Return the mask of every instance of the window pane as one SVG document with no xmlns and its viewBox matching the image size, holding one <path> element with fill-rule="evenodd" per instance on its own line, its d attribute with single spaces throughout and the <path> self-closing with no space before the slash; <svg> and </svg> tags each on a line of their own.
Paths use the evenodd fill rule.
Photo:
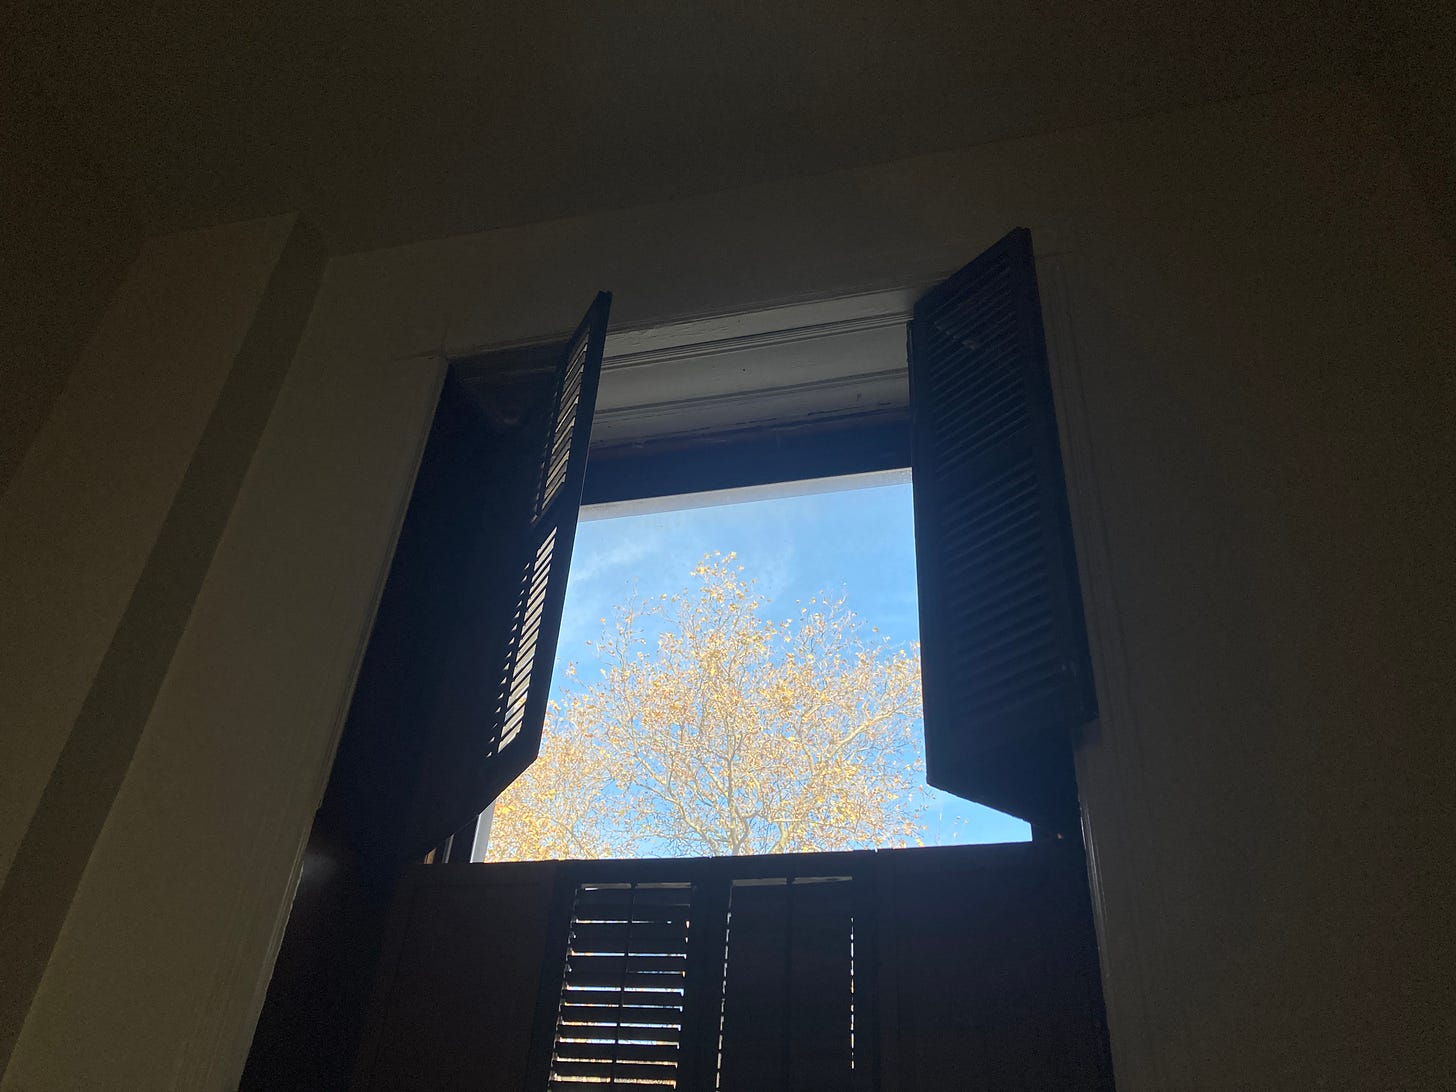
<svg viewBox="0 0 1456 1092">
<path fill-rule="evenodd" d="M 1026 824 L 926 787 L 920 713 L 918 626 L 910 484 L 904 473 L 853 488 L 784 497 L 784 487 L 769 487 L 769 497 L 593 520 L 584 512 L 572 565 L 541 757 L 495 806 L 485 859 L 697 856 L 1028 840 Z"/>
</svg>

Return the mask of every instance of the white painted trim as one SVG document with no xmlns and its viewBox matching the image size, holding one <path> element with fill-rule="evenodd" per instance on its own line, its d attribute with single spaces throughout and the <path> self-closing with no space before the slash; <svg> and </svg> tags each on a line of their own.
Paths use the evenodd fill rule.
<svg viewBox="0 0 1456 1092">
<path fill-rule="evenodd" d="M 315 772 L 311 790 L 315 799 L 321 799 L 331 773 L 335 755 L 343 732 L 359 674 L 393 559 L 395 550 L 413 493 L 433 423 L 434 414 L 448 370 L 448 360 L 438 351 L 395 358 L 393 365 L 433 371 L 433 392 L 429 398 L 430 412 L 423 417 L 419 431 L 412 439 L 406 473 L 401 480 L 402 490 L 391 499 L 383 521 L 389 528 L 389 546 L 375 573 L 369 601 L 371 605 L 362 628 L 362 639 L 355 642 L 345 685 L 333 707 L 329 741 L 323 764 Z"/>
<path fill-rule="evenodd" d="M 608 334 L 603 369 L 616 370 L 669 361 L 805 341 L 821 337 L 901 325 L 909 318 L 918 286 L 813 301 L 773 306 L 742 312 L 713 316 Z"/>
<path fill-rule="evenodd" d="M 898 394 L 907 382 L 904 364 L 895 367 L 828 376 L 803 382 L 770 387 L 756 386 L 740 391 L 718 392 L 619 407 L 609 407 L 597 412 L 594 425 L 605 443 L 637 442 L 656 437 L 718 431 L 775 421 L 801 420 L 863 413 L 868 410 L 896 408 L 906 403 Z M 878 390 L 880 396 L 867 403 L 851 400 L 850 396 Z M 635 426 L 628 437 L 601 434 L 625 426 Z M 824 408 L 803 412 L 803 408 L 817 405 Z M 701 419 L 705 411 L 710 419 Z"/>
<path fill-rule="evenodd" d="M 603 371 L 614 371 L 647 365 L 813 340 L 817 338 L 902 326 L 909 321 L 916 299 L 957 269 L 959 264 L 933 277 L 897 287 L 812 300 L 768 304 L 751 310 L 722 313 L 609 332 L 606 342 Z M 1039 259 L 1061 253 L 1069 233 L 1066 225 L 1045 225 L 1031 228 L 1035 253 Z M 972 260 L 976 253 L 965 253 L 961 264 Z"/>
<path fill-rule="evenodd" d="M 664 359 L 699 356 L 712 351 L 728 351 L 799 339 L 798 334 L 810 337 L 874 328 L 905 321 L 917 295 L 938 281 L 938 277 L 905 286 L 810 297 L 801 294 L 755 304 L 751 307 L 676 316 L 640 324 L 614 326 L 606 336 L 603 370 L 633 365 L 635 357 L 661 353 Z M 561 329 L 521 339 L 491 340 L 446 346 L 451 360 L 567 339 L 571 330 Z"/>
<path fill-rule="evenodd" d="M 349 664 L 342 685 L 320 717 L 329 721 L 329 740 L 318 765 L 300 768 L 272 808 L 274 820 L 263 827 L 252 849 L 249 874 L 262 871 L 260 862 L 292 854 L 286 898 L 276 903 L 262 888 L 254 888 L 232 917 L 242 924 L 227 933 L 234 939 L 217 965 L 209 991 L 209 1002 L 200 1013 L 178 1067 L 179 1080 L 173 1087 L 219 1088 L 243 1071 L 296 894 L 311 823 L 305 824 L 302 841 L 293 837 L 296 816 L 316 809 L 326 787 L 399 537 L 432 424 L 433 414 L 449 363 L 438 351 L 397 358 L 392 364 L 434 370 L 433 392 L 429 397 L 430 412 L 423 414 L 416 434 L 405 437 L 407 454 L 399 489 L 381 499 L 380 522 L 389 527 L 388 544 L 373 575 L 367 615 L 331 659 Z M 268 935 L 266 959 L 260 967 L 249 967 L 247 941 L 265 930 Z M 246 1010 L 238 1014 L 239 983 L 251 970 L 253 981 Z M 231 1041 L 222 1039 L 229 1029 L 241 1029 Z"/>
<path fill-rule="evenodd" d="M 670 319 L 610 330 L 605 345 L 602 382 L 594 423 L 594 443 L 599 447 L 669 436 L 691 435 L 749 426 L 902 407 L 908 402 L 908 381 L 902 333 L 918 297 L 977 253 L 974 246 L 955 253 L 953 264 L 928 278 L 910 279 L 902 284 L 830 296 L 798 297 L 720 312 Z M 1064 244 L 1066 229 L 1045 224 L 1032 230 L 1037 255 L 1055 254 Z M 468 356 L 542 343 L 543 338 L 477 344 L 453 356 Z"/>
<path fill-rule="evenodd" d="M 681 317 L 634 326 L 614 327 L 606 337 L 603 362 L 604 371 L 796 342 L 822 337 L 902 325 L 908 320 L 917 298 L 976 255 L 967 251 L 957 265 L 945 268 L 934 276 L 895 287 L 809 298 L 802 295 L 741 309 Z M 450 348 L 448 355 L 455 359 L 564 339 L 570 332 L 565 330 L 524 340 L 494 341 Z M 1065 226 L 1045 225 L 1031 228 L 1037 258 L 1059 254 L 1067 234 Z"/>
<path fill-rule="evenodd" d="M 910 483 L 910 468 L 902 468 L 747 486 L 720 490 L 652 497 L 587 506 L 581 509 L 580 522 L 722 506 L 755 501 L 798 497 Z"/>
<path fill-rule="evenodd" d="M 1038 252 L 1037 269 L 1051 377 L 1100 719 L 1085 726 L 1075 752 L 1089 880 L 1100 957 L 1105 1005 L 1119 1085 L 1130 1089 L 1184 1086 L 1160 1064 L 1167 1052 L 1152 1042 L 1129 1043 L 1126 1037 L 1150 1030 L 1149 998 L 1141 988 L 1133 996 L 1118 990 L 1116 983 L 1144 985 L 1149 982 L 1147 937 L 1152 926 L 1145 908 L 1163 903 L 1160 877 L 1129 866 L 1125 834 L 1131 829 L 1146 829 L 1153 822 L 1142 783 L 1145 768 L 1130 665 L 1118 599 L 1114 557 L 1109 542 L 1085 385 L 1085 363 L 1078 356 L 1076 329 L 1077 304 L 1069 271 L 1076 268 L 1078 225 L 1066 224 L 1058 234 L 1063 243 L 1054 254 Z M 1156 899 L 1121 899 L 1117 913 L 1132 926 L 1137 973 L 1112 973 L 1110 964 L 1127 950 L 1109 935 L 1108 894 L 1104 887 L 1103 862 L 1114 859 L 1120 875 L 1142 874 L 1141 886 L 1156 889 Z"/>
</svg>

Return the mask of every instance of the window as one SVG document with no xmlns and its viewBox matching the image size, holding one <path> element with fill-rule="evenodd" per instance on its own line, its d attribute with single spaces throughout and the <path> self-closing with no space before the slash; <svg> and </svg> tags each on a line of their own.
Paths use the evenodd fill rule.
<svg viewBox="0 0 1456 1092">
<path fill-rule="evenodd" d="M 537 757 L 580 501 L 603 504 L 841 474 L 913 467 L 927 775 L 930 784 L 1058 833 L 1076 833 L 1078 812 L 1070 733 L 1096 714 L 1029 234 L 1019 229 L 916 302 L 909 328 L 909 413 L 893 404 L 893 376 L 881 342 L 847 382 L 785 382 L 776 393 L 798 416 L 725 429 L 722 404 L 766 412 L 762 392 L 728 389 L 706 399 L 690 393 L 648 409 L 678 422 L 671 435 L 633 435 L 628 425 L 644 416 L 640 406 L 603 421 L 613 442 L 595 447 L 589 478 L 586 457 L 605 345 L 609 295 L 601 295 L 563 349 L 513 352 L 487 362 L 460 362 L 452 368 L 361 681 L 336 770 L 358 778 L 345 822 L 369 826 L 370 854 L 383 861 L 430 850 L 434 859 L 472 859 L 480 812 Z M 772 349 L 794 346 L 792 381 L 844 346 L 811 329 L 768 338 Z M 719 359 L 745 338 L 729 336 L 695 351 L 716 384 L 736 370 Z M 630 376 L 663 363 L 660 350 L 646 349 L 617 363 Z M 805 403 L 804 387 L 822 389 Z"/>
<path fill-rule="evenodd" d="M 911 464 L 914 473 L 915 527 L 922 632 L 926 761 L 929 784 L 1060 833 L 1075 833 L 1079 822 L 1070 733 L 1096 714 L 1029 232 L 1019 229 L 916 302 L 909 328 L 909 417 L 891 407 L 735 430 L 717 430 L 619 442 L 595 455 L 586 499 L 610 502 L 796 479 L 807 473 L 850 473 Z M 563 595 L 535 589 L 522 580 L 516 614 L 558 624 Z M 529 720 L 533 755 L 546 701 L 533 684 Z M 516 635 L 507 650 L 524 647 L 542 674 L 541 650 L 555 647 L 533 635 L 522 647 Z M 527 683 L 507 669 L 502 689 L 525 700 Z M 553 475 L 563 426 L 560 416 L 542 481 Z M 462 832 L 461 842 L 475 849 L 479 826 Z M 581 418 L 593 411 L 589 399 L 580 404 Z M 558 387 L 570 384 L 570 362 Z M 497 729 L 512 737 L 512 721 Z"/>
<path fill-rule="evenodd" d="M 684 497 L 669 511 L 660 500 L 607 507 L 609 519 L 583 508 L 566 598 L 540 758 L 498 799 L 477 838 L 477 858 L 487 861 L 775 853 L 1027 840 L 1027 824 L 925 785 L 911 484 L 908 470 Z"/>
</svg>

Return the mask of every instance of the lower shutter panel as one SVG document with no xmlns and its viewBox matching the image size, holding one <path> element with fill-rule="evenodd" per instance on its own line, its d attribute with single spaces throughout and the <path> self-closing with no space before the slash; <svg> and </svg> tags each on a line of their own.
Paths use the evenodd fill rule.
<svg viewBox="0 0 1456 1092">
<path fill-rule="evenodd" d="M 741 882 L 732 887 L 728 926 L 719 1063 L 718 1088 L 730 1092 L 777 1088 L 830 1092 L 855 1087 L 854 930 L 853 901 L 847 896 L 848 879 L 803 879 Z"/>
<path fill-rule="evenodd" d="M 686 1001 L 688 943 L 693 896 L 691 883 L 639 884 L 582 884 L 576 894 L 552 1052 L 549 1087 L 554 1090 L 600 1086 L 657 1091 L 677 1087 Z"/>
</svg>

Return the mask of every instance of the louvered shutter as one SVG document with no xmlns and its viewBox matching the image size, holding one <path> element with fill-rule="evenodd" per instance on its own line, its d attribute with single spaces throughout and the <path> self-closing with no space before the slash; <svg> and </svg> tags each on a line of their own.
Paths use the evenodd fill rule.
<svg viewBox="0 0 1456 1092">
<path fill-rule="evenodd" d="M 727 1092 L 746 1092 L 770 1088 L 833 1092 L 865 1086 L 871 1075 L 856 1055 L 855 918 L 849 878 L 802 878 L 736 882 L 732 888 L 727 933 L 718 1087 Z"/>
<path fill-rule="evenodd" d="M 419 858 L 473 820 L 536 756 L 577 513 L 611 298 L 601 293 L 563 351 L 549 347 L 492 354 L 488 361 L 455 361 L 448 370 L 323 800 L 313 824 L 299 884 L 245 1077 L 245 1088 L 325 1084 L 352 1059 L 387 909 L 404 863 Z"/>
<path fill-rule="evenodd" d="M 553 394 L 550 430 L 542 456 L 524 559 L 520 570 L 510 633 L 500 667 L 487 754 L 494 762 L 484 789 L 492 800 L 537 757 L 576 527 L 611 296 L 600 294 L 566 349 Z"/>
<path fill-rule="evenodd" d="M 678 1088 L 687 1007 L 688 953 L 694 894 L 692 883 L 607 883 L 579 885 L 575 896 L 553 1041 L 548 1088 L 569 1090 L 587 1084 L 633 1089 Z"/>
<path fill-rule="evenodd" d="M 928 781 L 934 786 L 1056 831 L 1076 827 L 1078 810 L 1071 754 L 1071 730 L 1097 716 L 1029 231 L 1019 228 L 917 302 L 910 327 L 909 355 L 913 438 L 913 472 Z"/>
<path fill-rule="evenodd" d="M 458 833 L 472 831 L 476 818 L 538 755 L 576 527 L 611 298 L 600 292 L 563 351 L 554 372 L 544 414 L 525 414 L 521 427 L 507 432 L 501 447 L 509 453 L 480 473 L 505 472 L 513 483 L 492 510 L 481 513 L 474 569 L 460 580 L 457 596 L 460 615 L 444 669 L 448 677 L 435 705 L 429 754 L 415 795 L 417 817 L 407 851 L 418 855 Z"/>
</svg>

